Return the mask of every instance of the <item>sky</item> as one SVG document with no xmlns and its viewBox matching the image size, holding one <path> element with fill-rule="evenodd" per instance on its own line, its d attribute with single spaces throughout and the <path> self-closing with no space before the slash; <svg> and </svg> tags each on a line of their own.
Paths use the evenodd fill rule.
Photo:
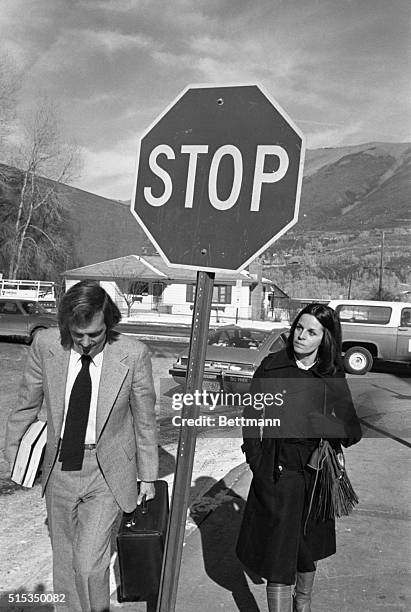
<svg viewBox="0 0 411 612">
<path fill-rule="evenodd" d="M 376 141 L 411 142 L 410 81 L 411 58 L 410 54 L 411 6 L 407 0 L 0 0 L 0 52 L 9 54 L 22 72 L 24 100 L 28 105 L 44 91 L 62 107 L 68 133 L 82 146 L 84 162 L 82 174 L 74 186 L 109 198 L 127 200 L 132 196 L 139 139 L 144 131 L 188 84 L 262 84 L 306 135 L 308 148 L 347 146 Z"/>
</svg>

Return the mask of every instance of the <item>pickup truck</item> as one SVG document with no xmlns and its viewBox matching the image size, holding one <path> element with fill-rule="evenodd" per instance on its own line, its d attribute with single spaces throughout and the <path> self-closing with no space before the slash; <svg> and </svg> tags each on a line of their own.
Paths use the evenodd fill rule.
<svg viewBox="0 0 411 612">
<path fill-rule="evenodd" d="M 401 302 L 369 301 L 361 300 L 331 300 L 328 305 L 338 312 L 342 327 L 342 343 L 344 366 L 347 372 L 354 374 L 364 374 L 370 370 L 375 360 L 394 361 L 411 364 L 411 303 Z"/>
</svg>

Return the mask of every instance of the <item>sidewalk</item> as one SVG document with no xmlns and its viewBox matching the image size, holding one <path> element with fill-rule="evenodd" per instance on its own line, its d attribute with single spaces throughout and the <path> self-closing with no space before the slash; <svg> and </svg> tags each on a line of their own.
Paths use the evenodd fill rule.
<svg viewBox="0 0 411 612">
<path fill-rule="evenodd" d="M 143 311 L 140 312 L 136 311 L 129 317 L 122 315 L 122 323 L 142 323 L 163 325 L 167 325 L 171 324 L 176 326 L 180 325 L 186 327 L 192 325 L 192 314 L 173 314 Z M 210 325 L 221 325 L 234 324 L 245 327 L 254 327 L 260 329 L 266 329 L 270 330 L 276 327 L 280 328 L 289 326 L 289 322 L 285 320 L 279 322 L 269 317 L 263 321 L 244 318 L 240 318 L 236 321 L 234 318 L 221 316 L 217 319 L 212 311 L 210 318 Z"/>
<path fill-rule="evenodd" d="M 411 549 L 409 504 L 410 500 L 408 467 L 409 449 L 391 440 L 365 438 L 358 445 L 346 451 L 347 465 L 351 479 L 360 498 L 360 504 L 352 515 L 337 521 L 337 554 L 319 562 L 312 605 L 313 612 L 405 612 L 411 609 L 410 572 L 409 562 Z M 237 440 L 224 439 L 224 445 L 230 449 L 228 453 L 222 452 L 220 468 L 229 468 L 220 480 L 201 476 L 201 465 L 196 468 L 197 480 L 215 484 L 202 497 L 191 503 L 189 523 L 184 545 L 175 612 L 215 612 L 219 610 L 230 612 L 266 612 L 265 584 L 257 577 L 249 577 L 235 557 L 235 544 L 252 474 L 235 449 Z M 213 465 L 215 449 L 215 440 L 199 439 L 196 457 L 204 454 L 204 444 L 210 445 L 210 465 L 204 464 L 205 473 Z M 145 612 L 147 608 L 143 602 L 117 605 L 113 602 L 115 610 Z"/>
<path fill-rule="evenodd" d="M 337 554 L 319 563 L 312 606 L 314 612 L 405 612 L 411 609 L 409 563 L 411 549 L 410 542 L 409 486 L 410 480 L 408 465 L 409 449 L 391 440 L 368 438 L 346 452 L 347 463 L 351 479 L 360 497 L 360 504 L 351 516 L 337 521 Z M 235 556 L 234 550 L 241 516 L 251 478 L 249 468 L 243 464 L 231 469 L 223 480 L 216 484 L 212 493 L 218 502 L 215 509 L 201 520 L 201 512 L 197 513 L 199 527 L 188 539 L 184 549 L 176 610 L 180 612 L 214 612 L 218 610 L 249 612 L 266 611 L 265 584 L 255 584 L 244 572 Z"/>
<path fill-rule="evenodd" d="M 360 504 L 351 516 L 337 521 L 337 554 L 319 563 L 313 599 L 313 612 L 405 612 L 411 609 L 409 565 L 410 553 L 410 479 L 408 466 L 409 448 L 389 439 L 366 439 L 346 452 L 349 475 L 360 498 Z M 214 612 L 221 610 L 232 612 L 266 612 L 265 585 L 259 580 L 248 577 L 236 558 L 234 549 L 251 477 L 248 467 L 243 462 L 239 438 L 214 438 L 202 437 L 197 440 L 190 504 L 175 612 Z M 25 522 L 20 510 L 30 502 L 35 519 L 26 523 L 26 537 L 13 541 L 9 557 L 12 561 L 3 570 L 2 580 L 3 596 L 0 600 L 0 611 L 26 611 L 27 607 L 7 605 L 6 594 L 19 588 L 25 592 L 52 592 L 51 575 L 51 552 L 44 522 L 45 510 L 37 487 L 30 491 L 21 491 L 1 498 L 4 543 L 9 544 L 16 520 Z M 112 565 L 112 610 L 122 612 L 147 612 L 145 602 L 118 604 L 116 596 L 116 563 Z M 171 485 L 175 448 L 162 448 L 161 474 Z M 27 565 L 24 583 L 14 581 L 18 566 Z M 50 612 L 51 606 L 47 605 L 35 609 L 39 612 Z"/>
</svg>

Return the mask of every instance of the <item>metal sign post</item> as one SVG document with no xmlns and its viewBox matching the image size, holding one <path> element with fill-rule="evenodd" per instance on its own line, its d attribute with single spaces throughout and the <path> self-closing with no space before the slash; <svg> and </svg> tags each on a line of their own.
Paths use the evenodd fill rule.
<svg viewBox="0 0 411 612">
<path fill-rule="evenodd" d="M 180 570 L 184 536 L 194 458 L 197 430 L 192 426 L 182 425 L 180 432 L 169 522 L 157 608 L 157 612 L 174 612 L 176 603 L 178 582 Z M 214 281 L 215 273 L 198 271 L 197 276 L 197 282 L 187 370 L 186 392 L 191 394 L 202 388 L 202 383 Z M 196 419 L 200 413 L 200 404 L 195 402 L 193 406 L 184 406 L 182 417 Z"/>
<path fill-rule="evenodd" d="M 190 85 L 157 117 L 140 137 L 136 179 L 130 210 L 168 266 L 197 270 L 197 287 L 190 346 L 186 393 L 201 392 L 214 277 L 215 272 L 242 270 L 297 222 L 302 181 L 305 144 L 304 136 L 278 103 L 257 84 L 230 85 Z M 196 428 L 183 425 L 181 429 L 169 524 L 157 612 L 173 612 L 175 606 L 196 438 Z M 183 407 L 183 418 L 199 418 L 200 405 Z"/>
</svg>

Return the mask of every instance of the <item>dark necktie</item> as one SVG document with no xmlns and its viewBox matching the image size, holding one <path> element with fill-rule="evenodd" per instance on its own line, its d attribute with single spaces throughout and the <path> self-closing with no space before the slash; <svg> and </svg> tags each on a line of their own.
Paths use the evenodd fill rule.
<svg viewBox="0 0 411 612">
<path fill-rule="evenodd" d="M 92 387 L 89 369 L 91 358 L 89 355 L 81 355 L 82 367 L 75 380 L 70 394 L 69 403 L 65 424 L 64 432 L 59 459 L 62 463 L 62 471 L 74 471 L 81 470 L 84 456 L 84 443 L 89 414 Z"/>
</svg>

